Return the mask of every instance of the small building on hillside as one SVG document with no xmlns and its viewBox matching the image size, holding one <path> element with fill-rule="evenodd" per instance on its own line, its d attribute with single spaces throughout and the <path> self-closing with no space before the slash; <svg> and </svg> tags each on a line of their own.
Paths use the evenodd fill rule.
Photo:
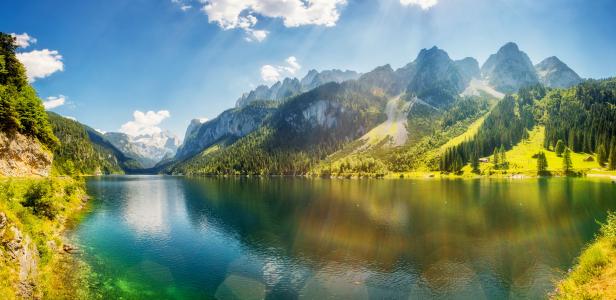
<svg viewBox="0 0 616 300">
<path fill-rule="evenodd" d="M 487 157 L 483 158 L 479 158 L 479 162 L 482 163 L 489 163 L 489 158 Z"/>
</svg>

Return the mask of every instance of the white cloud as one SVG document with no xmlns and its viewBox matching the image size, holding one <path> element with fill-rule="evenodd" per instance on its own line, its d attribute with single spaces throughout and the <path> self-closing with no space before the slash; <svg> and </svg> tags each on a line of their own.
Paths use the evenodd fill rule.
<svg viewBox="0 0 616 300">
<path fill-rule="evenodd" d="M 246 33 L 246 41 L 251 42 L 255 41 L 258 42 L 262 42 L 266 38 L 270 31 L 262 30 L 245 29 Z"/>
<path fill-rule="evenodd" d="M 17 53 L 16 56 L 25 67 L 27 76 L 29 81 L 32 82 L 39 78 L 44 78 L 58 71 L 63 71 L 64 67 L 62 60 L 62 56 L 57 51 L 53 50 L 44 49 L 42 50 L 35 50 L 28 52 Z"/>
<path fill-rule="evenodd" d="M 151 111 L 143 112 L 136 110 L 133 114 L 133 120 L 126 123 L 122 125 L 119 131 L 127 134 L 133 136 L 137 136 L 146 134 L 150 135 L 162 132 L 161 128 L 157 127 L 163 120 L 170 117 L 169 111 L 165 110 L 161 110 L 157 112 Z"/>
<path fill-rule="evenodd" d="M 286 76 L 290 76 L 294 75 L 297 71 L 301 69 L 301 65 L 297 61 L 296 57 L 290 55 L 285 61 L 287 65 L 275 65 L 277 66 L 267 64 L 261 67 L 261 77 L 264 81 L 269 82 L 275 82 L 280 80 Z"/>
<path fill-rule="evenodd" d="M 229 29 L 240 28 L 247 31 L 248 36 L 252 35 L 247 29 L 254 29 L 257 22 L 256 15 L 271 18 L 281 18 L 286 27 L 294 27 L 306 25 L 317 25 L 330 27 L 336 25 L 340 15 L 339 11 L 340 7 L 346 4 L 346 0 L 200 0 L 203 4 L 202 10 L 208 17 L 209 22 L 217 23 L 222 29 Z M 266 30 L 260 33 L 263 39 L 246 39 L 252 41 L 262 41 L 267 35 Z"/>
<path fill-rule="evenodd" d="M 65 118 L 73 121 L 77 121 L 78 120 L 74 117 L 70 116 L 62 116 Z"/>
<path fill-rule="evenodd" d="M 422 9 L 425 10 L 429 9 L 434 6 L 438 3 L 438 0 L 400 0 L 400 3 L 405 6 L 412 6 L 410 5 L 418 6 Z"/>
<path fill-rule="evenodd" d="M 185 12 L 191 9 L 192 7 L 192 5 L 186 3 L 186 1 L 182 0 L 171 0 L 171 4 L 172 3 L 178 6 L 181 10 Z"/>
<path fill-rule="evenodd" d="M 11 33 L 10 35 L 14 37 L 16 39 L 15 43 L 18 47 L 25 48 L 37 42 L 37 38 L 32 37 L 26 33 L 21 34 Z"/>
<path fill-rule="evenodd" d="M 64 105 L 66 101 L 66 97 L 64 95 L 63 95 L 56 96 L 52 96 L 48 97 L 46 101 L 43 101 L 43 104 L 46 110 L 49 110 Z"/>
<path fill-rule="evenodd" d="M 102 134 L 106 134 L 106 131 L 105 131 L 101 129 L 95 129 L 96 131 Z"/>
</svg>

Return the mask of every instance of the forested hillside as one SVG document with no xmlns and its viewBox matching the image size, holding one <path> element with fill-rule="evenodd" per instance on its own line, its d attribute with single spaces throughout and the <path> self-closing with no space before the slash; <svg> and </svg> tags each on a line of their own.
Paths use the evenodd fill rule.
<svg viewBox="0 0 616 300">
<path fill-rule="evenodd" d="M 43 106 L 35 91 L 28 82 L 25 70 L 23 66 L 18 60 L 15 54 L 16 47 L 13 36 L 0 32 L 0 131 L 8 133 L 12 133 L 16 132 L 35 138 L 45 145 L 50 149 L 56 147 L 59 143 L 58 139 L 54 136 Z"/>
<path fill-rule="evenodd" d="M 53 132 L 60 139 L 60 146 L 55 148 L 54 153 L 53 169 L 57 174 L 70 175 L 105 174 L 124 173 L 125 170 L 138 169 L 140 166 L 138 162 L 132 159 L 128 158 L 106 140 L 104 136 L 92 129 L 76 121 L 66 118 L 49 111 L 48 116 L 53 128 Z"/>
<path fill-rule="evenodd" d="M 614 80 L 587 81 L 566 90 L 552 87 L 569 86 L 581 80 L 576 73 L 555 57 L 551 57 L 534 67 L 526 54 L 513 43 L 507 43 L 479 69 L 477 61 L 472 58 L 453 61 L 444 50 L 435 47 L 422 50 L 414 61 L 397 70 L 388 65 L 378 67 L 354 80 L 326 84 L 288 99 L 266 113 L 247 112 L 243 118 L 251 122 L 239 122 L 240 118 L 229 115 L 235 111 L 226 112 L 216 119 L 193 128 L 175 161 L 167 161 L 163 172 L 178 174 L 206 174 L 263 175 L 270 174 L 336 176 L 383 176 L 394 173 L 441 171 L 445 173 L 458 174 L 467 166 L 477 174 L 499 172 L 518 172 L 521 165 L 530 168 L 527 161 L 508 164 L 507 152 L 516 150 L 514 157 L 527 157 L 514 148 L 524 141 L 541 139 L 542 143 L 531 156 L 533 169 L 537 158 L 543 159 L 541 152 L 559 149 L 558 158 L 568 148 L 574 163 L 582 159 L 579 153 L 587 153 L 586 162 L 597 159 L 599 169 L 609 162 L 614 142 Z M 227 120 L 225 124 L 241 123 L 252 124 L 240 135 L 234 126 L 220 127 L 218 119 Z M 582 166 L 570 166 L 565 173 L 577 174 L 589 170 L 589 163 Z M 265 101 L 253 100 L 252 105 L 268 105 Z M 553 158 L 548 152 L 545 165 L 550 161 L 553 169 Z M 192 154 L 182 150 L 191 148 Z"/>
<path fill-rule="evenodd" d="M 308 92 L 292 98 L 280 106 L 261 128 L 227 147 L 223 145 L 215 145 L 216 149 L 208 148 L 198 155 L 171 168 L 169 172 L 187 174 L 305 174 L 320 160 L 330 153 L 341 148 L 344 143 L 353 140 L 384 119 L 383 108 L 387 99 L 382 93 L 361 82 L 350 81 L 341 84 L 335 83 L 326 84 Z"/>
<path fill-rule="evenodd" d="M 586 153 L 584 161 L 599 169 L 604 168 L 611 170 L 616 169 L 616 78 L 604 80 L 589 80 L 568 89 L 547 89 L 540 85 L 530 88 L 521 89 L 517 94 L 505 97 L 492 111 L 473 138 L 448 149 L 440 163 L 440 171 L 459 173 L 468 162 L 476 173 L 481 173 L 479 159 L 483 157 L 490 157 L 492 170 L 507 170 L 512 161 L 507 158 L 507 151 L 530 138 L 529 133 L 538 127 L 544 132 L 541 144 L 534 147 L 534 153 L 529 153 L 537 162 L 537 173 L 545 173 L 548 166 L 544 151 L 554 151 L 557 157 L 562 157 L 562 168 L 558 173 L 578 174 L 588 170 L 588 164 L 581 168 L 572 163 L 571 156 L 576 153 Z"/>
</svg>

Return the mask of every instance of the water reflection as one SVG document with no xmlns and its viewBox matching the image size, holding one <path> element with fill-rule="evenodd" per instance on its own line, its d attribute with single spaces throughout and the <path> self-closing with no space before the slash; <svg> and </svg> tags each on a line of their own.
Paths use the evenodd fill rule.
<svg viewBox="0 0 616 300">
<path fill-rule="evenodd" d="M 607 209 L 615 209 L 616 186 L 599 181 L 558 179 L 509 181 L 495 180 L 464 181 L 350 180 L 177 178 L 164 177 L 143 178 L 122 177 L 88 182 L 90 189 L 103 203 L 80 226 L 76 234 L 82 242 L 93 249 L 88 252 L 107 262 L 97 267 L 103 272 L 116 274 L 124 269 L 139 269 L 128 280 L 145 286 L 161 297 L 200 298 L 299 298 L 312 299 L 321 297 L 362 299 L 373 298 L 534 298 L 544 296 L 598 228 L 595 219 L 604 220 Z M 107 215 L 119 214 L 126 227 L 109 225 L 119 219 Z M 104 234 L 99 228 L 113 228 L 117 232 Z M 118 253 L 118 248 L 132 253 L 128 258 Z M 129 246 L 117 247 L 120 242 L 130 242 Z"/>
</svg>

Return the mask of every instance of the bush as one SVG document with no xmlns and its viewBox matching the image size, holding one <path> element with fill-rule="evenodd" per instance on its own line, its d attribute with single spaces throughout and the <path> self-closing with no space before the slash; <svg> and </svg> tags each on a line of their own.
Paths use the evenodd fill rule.
<svg viewBox="0 0 616 300">
<path fill-rule="evenodd" d="M 40 217 L 45 217 L 52 220 L 57 216 L 59 209 L 54 202 L 51 181 L 42 181 L 36 183 L 29 187 L 29 188 L 24 195 L 24 201 L 22 202 L 22 206 L 31 208 L 33 210 L 34 214 Z"/>
</svg>

